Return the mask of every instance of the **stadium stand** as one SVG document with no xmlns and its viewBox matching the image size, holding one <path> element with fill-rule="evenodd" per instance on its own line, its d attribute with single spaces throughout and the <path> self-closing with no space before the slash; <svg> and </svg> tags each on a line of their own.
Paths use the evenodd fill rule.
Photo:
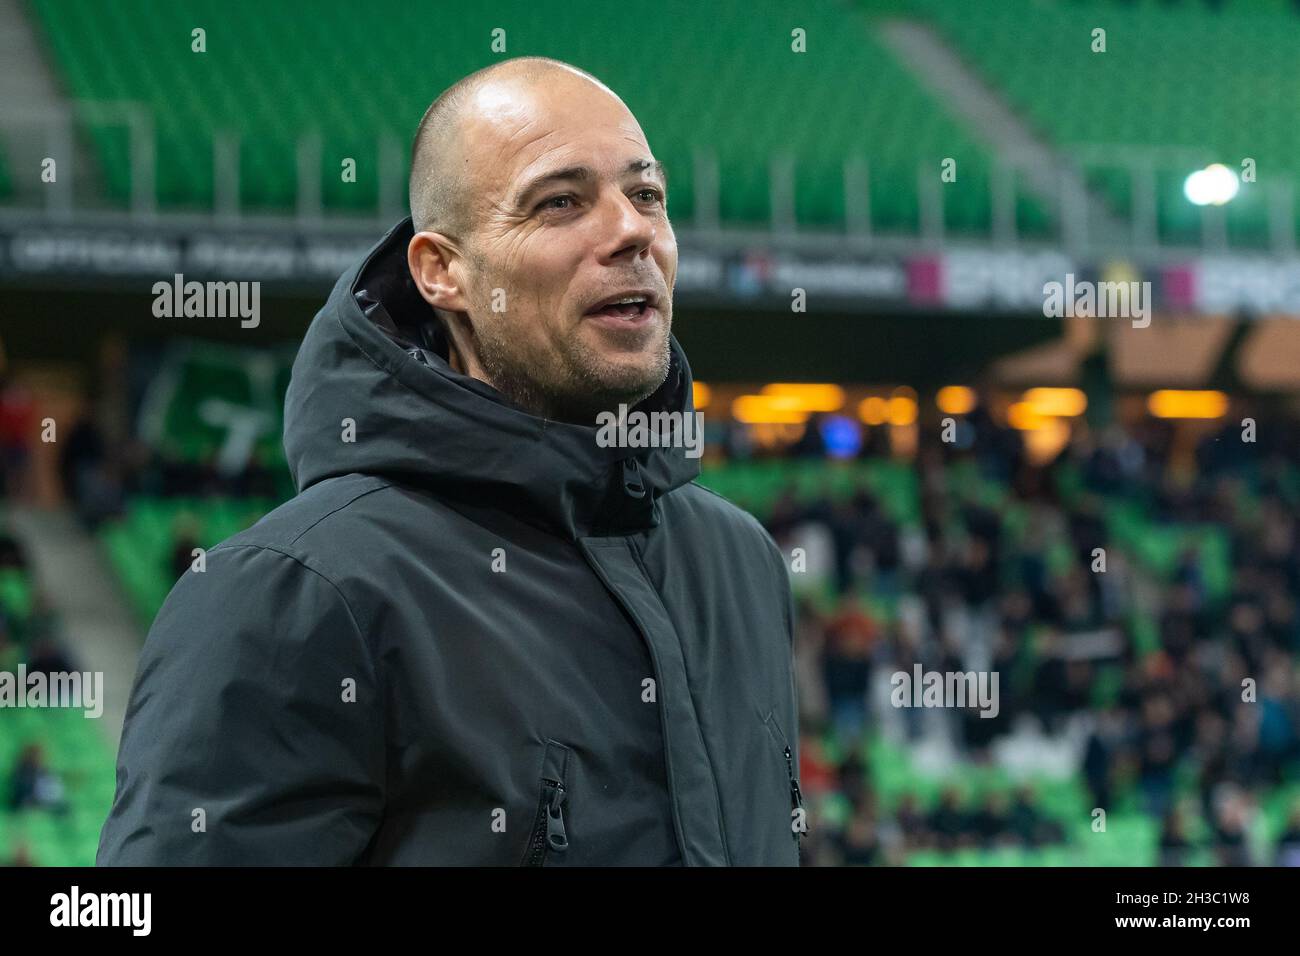
<svg viewBox="0 0 1300 956">
<path fill-rule="evenodd" d="M 1235 242 L 1262 244 L 1268 235 L 1268 205 L 1260 186 L 1283 178 L 1293 181 L 1300 172 L 1300 141 L 1291 117 L 1298 88 L 1294 65 L 1300 57 L 1296 6 L 1283 0 L 1232 0 L 1219 4 L 1120 3 L 1113 0 L 1043 3 L 1026 0 L 919 0 L 913 9 L 930 21 L 963 58 L 979 69 L 1033 127 L 1091 173 L 1091 181 L 1125 217 L 1133 213 L 1133 162 L 1150 162 L 1156 177 L 1160 234 L 1167 241 L 1195 242 L 1201 231 L 1200 211 L 1182 198 L 1183 179 L 1195 168 L 1218 161 L 1241 174 L 1243 158 L 1254 158 L 1259 182 L 1243 182 L 1240 193 L 1227 208 L 1229 237 Z M 1093 29 L 1105 29 L 1106 52 L 1093 52 Z M 1105 146 L 1104 161 L 1095 148 Z"/>
<path fill-rule="evenodd" d="M 141 403 L 140 427 L 147 455 L 128 487 L 119 488 L 113 507 L 90 520 L 144 625 L 150 624 L 176 577 L 191 565 L 194 548 L 205 548 L 239 532 L 292 493 L 280 437 L 283 399 L 294 350 L 241 350 L 200 342 L 177 342 L 171 346 Z"/>
<path fill-rule="evenodd" d="M 1044 470 L 1021 461 L 1014 436 L 979 415 L 971 417 L 976 453 L 953 452 L 930 437 L 913 461 L 799 459 L 728 463 L 705 474 L 704 482 L 760 515 L 788 555 L 803 547 L 811 565 L 820 540 L 826 577 L 794 574 L 804 624 L 796 643 L 806 741 L 806 790 L 825 798 L 818 854 L 842 862 L 966 865 L 1126 865 L 1267 863 L 1296 851 L 1300 699 L 1292 670 L 1300 639 L 1294 623 L 1296 473 L 1291 457 L 1294 433 L 1261 454 L 1231 459 L 1222 451 L 1232 429 L 1205 436 L 1190 467 L 1175 454 L 1170 423 L 1078 434 L 1064 454 Z M 960 773 L 938 772 L 923 759 L 935 730 L 893 726 L 899 712 L 887 703 L 886 677 L 919 656 L 941 671 L 973 670 L 983 644 L 1003 678 L 998 737 L 971 710 L 951 727 Z M 1038 726 L 1078 763 L 1033 767 L 1037 734 L 1023 727 Z M 1244 674 L 1259 675 L 1258 710 L 1237 703 Z M 1111 578 L 1087 571 L 1094 547 L 1105 548 Z M 1092 829 L 1095 807 L 1108 810 L 1105 832 Z M 1108 633 L 1115 639 L 1109 649 L 1084 649 Z"/>
<path fill-rule="evenodd" d="M 110 807 L 114 788 L 114 753 L 93 720 L 87 719 L 82 710 L 56 707 L 8 707 L 0 708 L 0 859 L 1 865 L 85 866 L 93 864 L 101 825 Z M 35 582 L 20 543 L 0 526 L 0 671 L 16 674 L 22 665 L 27 673 L 75 670 L 58 640 L 58 622 L 53 619 Z"/>
<path fill-rule="evenodd" d="M 716 152 L 721 190 L 719 216 L 724 224 L 767 225 L 771 219 L 769 159 L 782 152 L 793 158 L 795 221 L 804 226 L 844 227 L 844 162 L 857 157 L 868 164 L 872 218 L 879 228 L 918 228 L 918 169 L 938 170 L 941 159 L 953 156 L 973 187 L 948 191 L 945 217 L 953 232 L 988 230 L 990 155 L 899 64 L 858 12 L 824 4 L 801 10 L 797 21 L 818 54 L 772 58 L 769 18 L 756 16 L 753 3 L 732 0 L 706 5 L 669 0 L 653 19 L 613 8 L 607 13 L 668 57 L 633 58 L 571 21 L 578 14 L 561 3 L 514 2 L 441 20 L 405 3 L 380 4 L 385 13 L 368 18 L 365 54 L 383 70 L 357 70 L 354 5 L 338 0 L 314 4 L 308 17 L 298 8 L 265 6 L 252 1 L 160 6 L 137 0 L 107 8 L 90 0 L 35 0 L 32 4 L 72 93 L 84 101 L 143 101 L 156 119 L 158 200 L 166 207 L 211 209 L 213 198 L 213 136 L 228 131 L 240 136 L 241 202 L 250 209 L 292 211 L 297 198 L 295 146 L 303 135 L 320 133 L 324 208 L 337 211 L 374 211 L 378 197 L 378 141 L 385 133 L 401 144 L 402 178 L 409 134 L 436 91 L 497 58 L 482 41 L 500 21 L 512 23 L 509 52 L 523 56 L 545 38 L 545 52 L 588 68 L 606 80 L 646 122 L 646 134 L 669 169 L 673 219 L 689 226 L 695 213 L 693 149 L 706 143 Z M 92 132 L 112 197 L 124 203 L 131 192 L 127 130 L 120 125 L 94 124 Z M 1017 208 L 1023 232 L 1043 231 L 1049 221 L 1041 206 L 1024 197 Z M 207 23 L 206 53 L 191 53 L 190 31 Z M 346 156 L 357 160 L 356 183 L 342 182 L 339 165 Z M 728 35 L 728 54 L 720 61 L 713 39 L 722 30 Z"/>
</svg>

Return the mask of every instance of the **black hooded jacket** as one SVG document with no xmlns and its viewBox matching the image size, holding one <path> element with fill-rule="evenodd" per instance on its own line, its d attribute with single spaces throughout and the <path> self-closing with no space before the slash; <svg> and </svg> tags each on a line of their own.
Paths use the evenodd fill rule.
<svg viewBox="0 0 1300 956">
<path fill-rule="evenodd" d="M 801 824 L 789 582 L 782 555 L 757 520 L 694 482 L 700 466 L 683 448 L 600 448 L 592 428 L 544 420 L 509 406 L 493 388 L 451 370 L 437 320 L 411 283 L 404 253 L 413 230 L 409 219 L 393 228 L 336 286 L 300 345 L 286 399 L 284 444 L 299 495 L 206 554 L 206 570 L 186 572 L 161 608 L 143 648 L 120 745 L 115 801 L 99 840 L 99 865 L 177 864 L 428 865 L 798 865 Z M 675 339 L 668 379 L 638 410 L 693 412 L 691 372 Z"/>
</svg>

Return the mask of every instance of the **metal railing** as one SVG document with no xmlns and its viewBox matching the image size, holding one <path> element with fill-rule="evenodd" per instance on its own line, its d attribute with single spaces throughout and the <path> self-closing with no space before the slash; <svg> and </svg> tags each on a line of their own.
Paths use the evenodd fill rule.
<svg viewBox="0 0 1300 956">
<path fill-rule="evenodd" d="M 381 134 L 373 141 L 376 200 L 373 213 L 330 209 L 323 200 L 323 136 L 315 130 L 300 135 L 292 158 L 296 183 L 293 205 L 276 214 L 249 211 L 240 203 L 244 177 L 240 133 L 220 129 L 212 135 L 212 205 L 201 209 L 159 208 L 157 193 L 157 133 L 152 113 L 141 103 L 75 101 L 66 111 L 37 111 L 15 106 L 0 107 L 0 144 L 35 135 L 58 164 L 57 182 L 43 184 L 34 170 L 9 170 L 16 187 L 13 196 L 0 202 L 0 216 L 20 215 L 62 221 L 128 217 L 131 221 L 199 220 L 222 226 L 260 222 L 326 229 L 334 225 L 389 224 L 406 212 L 406 158 L 403 138 L 396 131 Z M 1159 175 L 1200 169 L 1216 158 L 1206 150 L 1136 148 L 1128 145 L 1093 144 L 1069 148 L 1070 163 L 1049 168 L 1031 157 L 1001 156 L 987 167 L 988 178 L 972 188 L 985 190 L 989 214 L 986 230 L 975 240 L 999 246 L 1049 244 L 1077 252 L 1152 254 L 1169 248 L 1161 227 Z M 702 144 L 690 152 L 693 203 L 687 232 L 701 241 L 760 240 L 776 246 L 865 249 L 903 245 L 935 246 L 954 241 L 949 225 L 949 193 L 957 184 L 943 182 L 938 160 L 919 165 L 915 170 L 916 229 L 891 228 L 872 207 L 872 186 L 878 173 L 863 156 L 846 156 L 837 188 L 842 190 L 843 222 L 837 227 L 801 223 L 797 214 L 799 163 L 790 153 L 771 155 L 767 170 L 768 223 L 728 224 L 722 217 L 724 189 L 716 151 Z M 128 145 L 129 185 L 126 205 L 110 200 L 101 176 L 78 169 L 77 157 L 100 161 L 87 131 L 99 127 L 124 129 Z M 1261 247 L 1282 257 L 1295 252 L 1295 184 L 1289 176 L 1275 175 L 1250 187 L 1262 192 L 1267 210 L 1266 240 Z M 1201 228 L 1193 250 L 1219 252 L 1233 249 L 1225 206 L 1204 206 L 1199 212 Z M 1103 190 L 1087 188 L 1089 177 L 1107 170 L 1127 176 L 1130 198 L 1127 209 L 1119 209 Z M 1050 224 L 1046 235 L 1022 236 L 1018 206 L 1026 196 L 1037 202 Z"/>
</svg>

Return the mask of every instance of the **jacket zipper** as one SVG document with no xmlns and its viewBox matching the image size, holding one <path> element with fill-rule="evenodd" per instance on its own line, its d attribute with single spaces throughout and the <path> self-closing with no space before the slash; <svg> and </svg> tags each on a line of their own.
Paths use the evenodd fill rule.
<svg viewBox="0 0 1300 956">
<path fill-rule="evenodd" d="M 796 846 L 800 846 L 801 831 L 793 827 L 796 815 L 794 811 L 803 810 L 802 797 L 794 767 L 793 753 L 785 735 L 776 721 L 774 713 L 770 713 L 766 721 L 774 732 L 774 736 L 783 748 L 788 778 L 791 803 L 791 825 L 792 837 Z"/>
<path fill-rule="evenodd" d="M 784 752 L 789 780 L 792 806 L 792 811 L 802 809 L 802 798 L 797 779 L 793 766 L 793 755 L 790 747 L 786 744 Z M 801 833 L 792 826 L 792 833 L 794 841 L 798 844 Z"/>
<path fill-rule="evenodd" d="M 563 806 L 568 792 L 560 781 L 545 779 L 543 783 L 538 809 L 523 866 L 542 866 L 549 851 L 564 853 L 568 847 L 568 840 L 563 817 Z"/>
</svg>

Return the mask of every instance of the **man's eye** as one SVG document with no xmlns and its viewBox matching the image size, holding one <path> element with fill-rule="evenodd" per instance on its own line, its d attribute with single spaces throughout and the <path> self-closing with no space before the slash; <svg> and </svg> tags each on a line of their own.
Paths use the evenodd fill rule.
<svg viewBox="0 0 1300 956">
<path fill-rule="evenodd" d="M 664 198 L 659 190 L 651 188 L 645 188 L 637 191 L 638 196 L 648 194 L 650 198 L 650 201 L 664 201 Z"/>
<path fill-rule="evenodd" d="M 556 209 L 562 209 L 566 207 L 551 206 L 550 204 L 562 200 L 571 201 L 573 197 L 568 194 L 562 194 L 543 200 L 536 209 L 541 210 L 545 208 Z"/>
</svg>

